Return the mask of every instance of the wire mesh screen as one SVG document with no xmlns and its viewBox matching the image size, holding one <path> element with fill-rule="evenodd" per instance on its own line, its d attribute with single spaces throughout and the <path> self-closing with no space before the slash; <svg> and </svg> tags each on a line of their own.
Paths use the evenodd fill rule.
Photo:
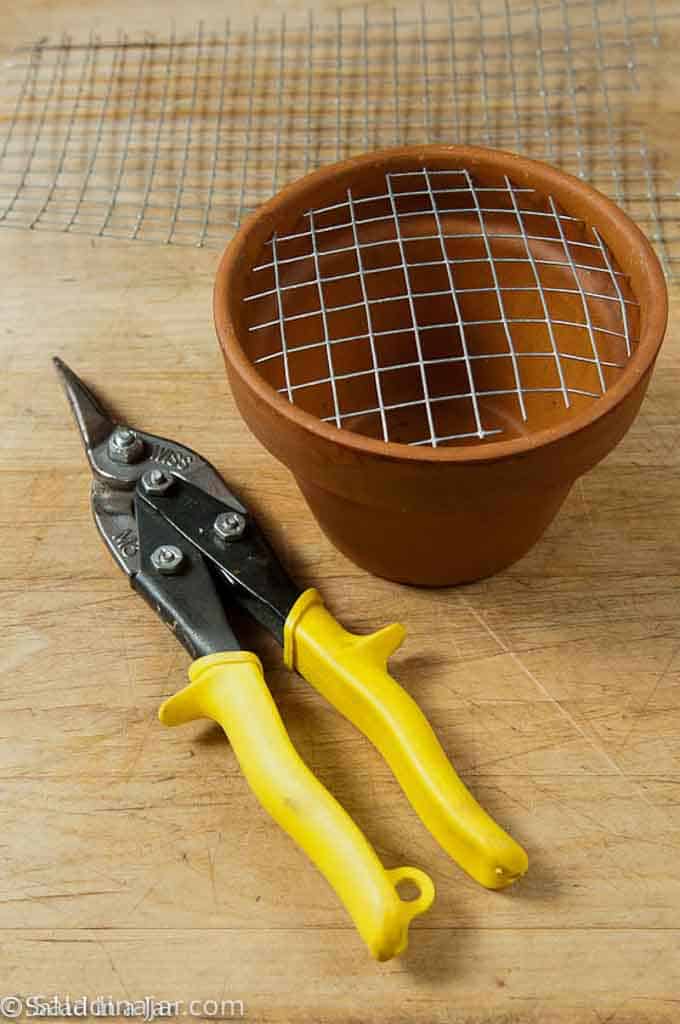
<svg viewBox="0 0 680 1024">
<path fill-rule="evenodd" d="M 0 226 L 43 228 L 164 243 L 222 247 L 243 217 L 286 182 L 319 165 L 372 147 L 429 141 L 468 142 L 508 148 L 546 159 L 593 182 L 629 210 L 652 237 L 668 270 L 680 258 L 680 237 L 672 225 L 680 200 L 671 170 L 649 148 L 635 118 L 631 98 L 647 89 L 661 56 L 672 51 L 669 28 L 680 12 L 665 0 L 452 0 L 446 5 L 353 8 L 332 13 L 298 12 L 209 27 L 201 23 L 191 36 L 60 39 L 15 52 L 4 65 L 0 109 L 5 128 L 0 144 Z"/>
<path fill-rule="evenodd" d="M 520 435 L 558 422 L 599 398 L 621 373 L 636 344 L 639 310 L 627 281 L 597 230 L 559 208 L 554 199 L 502 176 L 497 180 L 462 169 L 426 167 L 384 174 L 384 189 L 350 187 L 333 201 L 305 213 L 289 231 L 272 235 L 250 276 L 246 318 L 248 354 L 266 380 L 292 403 L 328 422 L 381 440 L 431 446 Z"/>
</svg>

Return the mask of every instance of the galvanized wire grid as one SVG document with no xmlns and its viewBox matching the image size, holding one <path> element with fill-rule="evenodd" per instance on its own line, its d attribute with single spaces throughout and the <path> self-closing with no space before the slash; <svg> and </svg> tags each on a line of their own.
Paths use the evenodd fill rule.
<svg viewBox="0 0 680 1024">
<path fill-rule="evenodd" d="M 286 182 L 325 162 L 378 146 L 429 141 L 466 142 L 509 148 L 550 160 L 605 189 L 649 231 L 668 270 L 680 259 L 680 235 L 671 225 L 680 197 L 632 121 L 627 102 L 658 63 L 665 33 L 678 11 L 668 0 L 451 0 L 448 4 L 270 15 L 213 28 L 200 24 L 192 37 L 133 39 L 121 32 L 115 40 L 65 38 L 15 52 L 4 65 L 0 109 L 7 129 L 0 143 L 0 226 L 41 228 L 162 243 L 222 247 L 242 218 Z"/>
<path fill-rule="evenodd" d="M 384 191 L 366 193 L 349 188 L 333 202 L 306 212 L 291 231 L 272 235 L 250 277 L 247 348 L 255 364 L 280 394 L 328 422 L 388 441 L 433 446 L 503 434 L 511 423 L 536 427 L 536 417 L 562 417 L 602 395 L 623 369 L 637 342 L 638 303 L 597 229 L 559 209 L 553 198 L 504 179 L 485 185 L 466 169 L 422 169 L 386 173 Z"/>
</svg>

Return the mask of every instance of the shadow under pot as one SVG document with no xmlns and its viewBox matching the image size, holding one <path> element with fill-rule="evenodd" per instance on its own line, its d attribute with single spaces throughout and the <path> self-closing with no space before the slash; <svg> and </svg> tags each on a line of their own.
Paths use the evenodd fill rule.
<svg viewBox="0 0 680 1024">
<path fill-rule="evenodd" d="M 667 299 L 662 272 L 648 241 L 620 209 L 586 184 L 546 165 L 506 153 L 477 148 L 432 146 L 381 151 L 328 167 L 289 186 L 245 222 L 221 258 L 214 291 L 215 322 L 234 396 L 246 422 L 265 447 L 290 468 L 322 529 L 343 553 L 371 573 L 409 584 L 448 585 L 487 576 L 511 564 L 530 549 L 554 517 L 576 479 L 603 458 L 624 435 L 640 407 L 666 327 Z"/>
</svg>

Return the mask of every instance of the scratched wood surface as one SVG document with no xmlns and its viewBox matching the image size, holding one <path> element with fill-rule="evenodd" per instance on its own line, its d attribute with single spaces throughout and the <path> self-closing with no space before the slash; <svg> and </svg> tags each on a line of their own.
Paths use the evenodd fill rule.
<svg viewBox="0 0 680 1024">
<path fill-rule="evenodd" d="M 2 625 L 0 788 L 0 993 L 242 1000 L 252 1021 L 437 1022 L 670 1024 L 680 1019 L 680 426 L 680 333 L 673 319 L 645 406 L 627 438 L 607 460 L 576 485 L 561 514 L 536 549 L 504 575 L 469 587 L 422 593 L 368 577 L 333 550 L 310 517 L 291 478 L 249 435 L 233 406 L 212 331 L 210 305 L 215 253 L 5 230 L 0 235 L 3 298 L 0 328 L 0 621 Z M 299 680 L 280 668 L 279 651 L 259 633 L 243 635 L 261 654 L 281 711 L 299 751 L 365 830 L 387 864 L 416 863 L 430 872 L 437 886 L 436 906 L 414 924 L 408 955 L 381 966 L 371 962 L 329 887 L 254 803 L 219 730 L 204 723 L 164 732 L 155 716 L 160 700 L 184 684 L 188 657 L 128 587 L 104 549 L 89 518 L 89 476 L 73 423 L 48 361 L 57 352 L 95 386 L 125 421 L 183 440 L 209 457 L 261 515 L 280 553 L 302 584 L 320 584 L 332 609 L 352 628 L 367 631 L 395 618 L 408 624 L 408 641 L 393 661 L 393 672 L 420 702 L 472 791 L 530 851 L 530 874 L 508 894 L 487 894 L 452 865 L 417 821 L 383 762 L 358 734 Z M 129 2 L 54 0 L 0 11 L 4 40 L 34 38 L 88 16 L 99 25 L 143 25 L 150 13 Z"/>
</svg>

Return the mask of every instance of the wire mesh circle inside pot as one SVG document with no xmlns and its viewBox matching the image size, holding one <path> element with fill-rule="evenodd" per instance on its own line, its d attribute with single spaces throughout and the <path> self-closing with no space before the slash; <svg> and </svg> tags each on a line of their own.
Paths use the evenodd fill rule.
<svg viewBox="0 0 680 1024">
<path fill-rule="evenodd" d="M 667 296 L 660 266 L 646 238 L 619 208 L 584 183 L 549 166 L 507 153 L 471 147 L 427 146 L 381 151 L 326 168 L 289 186 L 244 223 L 223 256 L 214 288 L 215 320 L 233 390 L 242 415 L 262 442 L 291 468 L 318 520 L 336 545 L 372 572 L 408 582 L 449 583 L 485 576 L 514 561 L 535 542 L 560 507 L 575 479 L 602 458 L 623 436 L 637 413 L 665 331 Z"/>
<path fill-rule="evenodd" d="M 384 441 L 431 447 L 493 442 L 537 431 L 568 418 L 601 399 L 621 375 L 639 343 L 640 303 L 598 227 L 566 209 L 552 195 L 503 173 L 466 166 L 445 166 L 430 157 L 411 169 L 390 169 L 339 182 L 291 222 L 274 229 L 266 239 L 249 274 L 244 300 L 244 349 L 261 377 L 290 402 L 328 424 Z"/>
</svg>

